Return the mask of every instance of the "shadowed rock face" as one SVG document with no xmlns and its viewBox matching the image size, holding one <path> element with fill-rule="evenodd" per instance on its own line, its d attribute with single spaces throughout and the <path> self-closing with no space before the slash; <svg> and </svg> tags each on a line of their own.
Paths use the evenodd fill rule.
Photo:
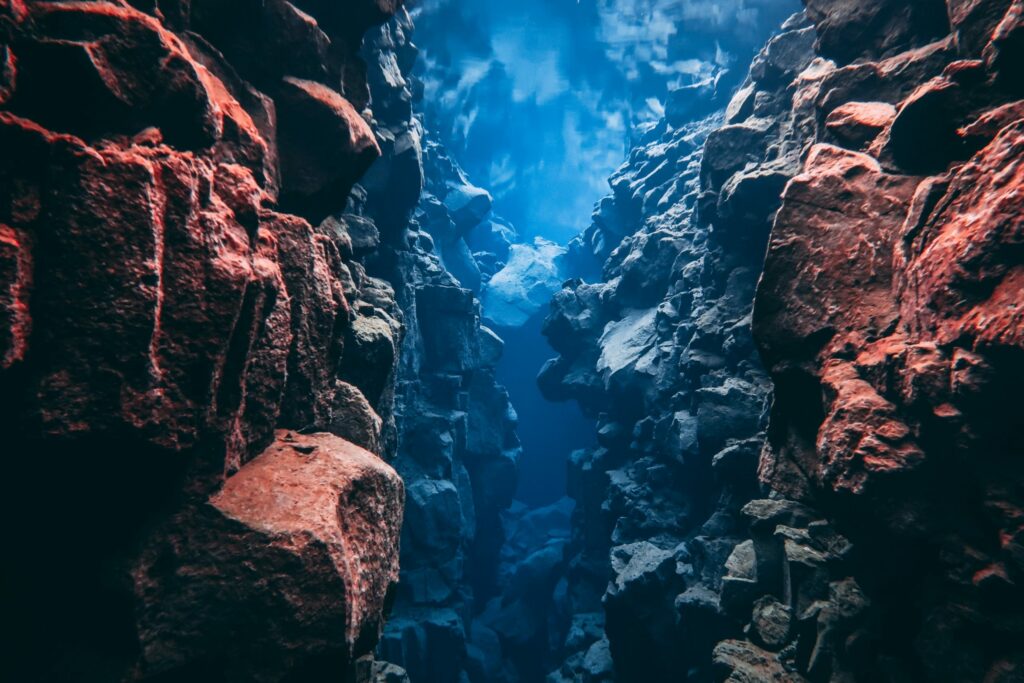
<svg viewBox="0 0 1024 683">
<path fill-rule="evenodd" d="M 567 572 L 566 608 L 574 618 L 553 664 L 552 681 L 674 680 L 687 671 L 693 680 L 709 680 L 715 641 L 741 632 L 719 603 L 728 556 L 744 537 L 741 507 L 757 494 L 756 460 L 763 441 L 770 384 L 757 356 L 749 325 L 753 294 L 778 192 L 797 166 L 798 145 L 778 145 L 775 165 L 754 171 L 750 167 L 765 155 L 769 141 L 789 134 L 791 123 L 771 118 L 782 109 L 786 94 L 779 82 L 805 68 L 812 56 L 807 24 L 797 16 L 758 57 L 738 97 L 758 95 L 757 116 L 744 104 L 684 123 L 667 119 L 645 129 L 625 165 L 609 180 L 613 194 L 596 205 L 592 226 L 570 245 L 568 260 L 582 272 L 599 267 L 600 281 L 569 280 L 554 297 L 544 333 L 560 355 L 545 366 L 537 381 L 553 400 L 575 399 L 598 420 L 598 448 L 573 453 L 569 465 L 569 493 L 576 501 Z M 702 110 L 714 109 L 709 92 Z"/>
<path fill-rule="evenodd" d="M 490 197 L 472 185 L 425 129 L 414 109 L 417 84 L 411 72 L 417 53 L 410 16 L 403 11 L 368 34 L 362 54 L 368 65 L 367 78 L 373 96 L 374 128 L 383 154 L 356 187 L 343 217 L 362 268 L 352 268 L 353 276 L 389 283 L 390 291 L 357 310 L 362 324 L 345 343 L 381 352 L 347 366 L 343 354 L 342 377 L 361 388 L 384 422 L 383 441 L 394 455 L 391 461 L 407 485 L 407 496 L 401 546 L 401 577 L 377 655 L 388 662 L 375 662 L 363 673 L 384 680 L 400 680 L 405 668 L 411 681 L 456 682 L 478 669 L 479 658 L 467 641 L 478 628 L 476 614 L 495 592 L 503 531 L 500 516 L 515 492 L 519 446 L 515 431 L 516 417 L 506 390 L 495 381 L 495 369 L 505 344 L 483 324 L 480 303 L 472 289 L 482 278 L 475 258 L 487 249 L 493 258 L 502 240 L 476 242 L 474 234 L 499 225 L 489 214 Z M 399 344 L 388 346 L 381 311 L 392 311 L 404 321 Z M 346 425 L 358 433 L 360 423 L 350 420 Z M 381 373 L 397 363 L 393 374 Z"/>
<path fill-rule="evenodd" d="M 326 432 L 335 432 L 383 455 L 394 444 L 391 393 L 400 326 L 388 286 L 357 273 L 368 246 L 337 219 L 355 182 L 382 152 L 377 134 L 360 111 L 369 103 L 364 64 L 357 55 L 364 32 L 396 9 L 379 2 L 298 3 L 138 2 L 15 2 L 0 3 L 0 418 L 13 468 L 3 494 L 5 515 L 26 519 L 11 535 L 20 553 L 5 563 L 4 604 L 18 633 L 4 659 L 19 680 L 283 680 L 290 676 L 343 675 L 353 657 L 370 650 L 381 628 L 385 594 L 395 579 L 403 497 L 401 480 L 379 457 Z M 44 488 L 45 510 L 30 514 Z"/>
</svg>

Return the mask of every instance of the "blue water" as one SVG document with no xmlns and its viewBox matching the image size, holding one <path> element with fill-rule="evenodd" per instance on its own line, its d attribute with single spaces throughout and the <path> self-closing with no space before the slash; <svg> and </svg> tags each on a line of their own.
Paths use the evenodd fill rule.
<svg viewBox="0 0 1024 683">
<path fill-rule="evenodd" d="M 555 353 L 546 345 L 540 331 L 546 310 L 535 316 L 524 326 L 517 328 L 495 328 L 505 342 L 504 356 L 497 370 L 497 380 L 507 388 L 519 418 L 518 433 L 523 449 L 520 465 L 517 499 L 534 507 L 549 504 L 565 496 L 567 457 L 573 450 L 593 445 L 595 441 L 594 421 L 584 416 L 575 402 L 551 403 L 542 397 L 535 380 L 536 374 L 547 359 L 553 357 Z"/>
</svg>

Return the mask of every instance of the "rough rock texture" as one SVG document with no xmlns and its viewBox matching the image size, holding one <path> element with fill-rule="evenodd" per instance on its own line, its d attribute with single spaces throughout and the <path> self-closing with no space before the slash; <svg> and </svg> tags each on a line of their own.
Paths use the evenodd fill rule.
<svg viewBox="0 0 1024 683">
<path fill-rule="evenodd" d="M 363 112 L 370 98 L 359 50 L 363 32 L 395 12 L 395 3 L 370 0 L 332 3 L 272 1 L 237 5 L 214 2 L 0 2 L 0 414 L 11 466 L 3 498 L 5 515 L 24 520 L 10 533 L 18 553 L 4 564 L 4 605 L 16 633 L 5 649 L 5 672 L 19 680 L 312 680 L 327 674 L 344 677 L 354 656 L 371 650 L 381 626 L 386 591 L 395 578 L 403 485 L 388 465 L 330 431 L 383 454 L 393 448 L 393 385 L 400 325 L 390 286 L 363 275 L 358 259 L 373 247 L 341 217 L 350 188 L 382 150 Z"/>
<path fill-rule="evenodd" d="M 526 323 L 546 305 L 554 293 L 559 290 L 564 279 L 563 257 L 566 252 L 565 248 L 542 238 L 536 238 L 533 244 L 514 244 L 510 246 L 507 263 L 488 280 L 481 295 L 485 316 L 498 327 L 521 327 Z"/>
<path fill-rule="evenodd" d="M 394 288 L 394 316 L 403 319 L 403 339 L 393 347 L 385 345 L 387 327 L 371 315 L 377 309 L 391 310 L 390 292 L 365 307 L 360 345 L 381 350 L 382 357 L 395 362 L 393 393 L 381 371 L 387 363 L 346 367 L 346 379 L 362 389 L 377 410 L 383 409 L 372 398 L 385 386 L 386 404 L 394 406 L 393 433 L 385 429 L 384 444 L 394 443 L 393 464 L 406 483 L 407 497 L 401 545 L 401 574 L 389 620 L 376 655 L 381 659 L 366 669 L 365 675 L 381 680 L 407 675 L 413 682 L 484 681 L 479 642 L 492 634 L 477 623 L 477 615 L 497 591 L 503 532 L 501 514 L 515 493 L 519 444 L 515 433 L 516 417 L 505 390 L 495 382 L 494 369 L 502 354 L 503 341 L 482 323 L 479 290 L 483 249 L 470 252 L 471 235 L 497 225 L 487 193 L 471 185 L 441 146 L 431 141 L 414 109 L 417 85 L 411 71 L 416 55 L 411 17 L 403 12 L 368 35 L 364 49 L 375 116 L 374 129 L 383 155 L 358 185 L 342 219 L 347 224 L 355 252 L 365 253 L 365 271 L 352 271 L 355 277 L 387 280 Z M 367 369 L 378 374 L 358 381 Z M 500 243 L 491 242 L 486 247 L 500 252 Z M 490 660 L 500 662 L 500 647 Z M 491 250 L 490 265 L 498 263 Z"/>
<path fill-rule="evenodd" d="M 1022 140 L 1020 51 L 1022 7 L 1007 0 L 969 3 L 809 2 L 806 14 L 792 18 L 756 59 L 723 119 L 655 128 L 642 139 L 571 254 L 579 265 L 590 253 L 604 261 L 601 283 L 571 282 L 554 299 L 546 333 L 559 353 L 538 379 L 551 398 L 575 398 L 599 417 L 600 450 L 574 454 L 569 466 L 577 507 L 568 577 L 569 612 L 605 621 L 588 639 L 567 639 L 565 660 L 553 680 L 679 680 L 782 681 L 1015 680 L 1021 676 L 1020 429 L 1012 412 L 1014 387 L 1022 380 L 1021 313 Z M 771 373 L 775 394 L 763 453 L 767 384 L 757 354 Z M 751 319 L 752 288 L 768 247 Z M 760 354 L 751 353 L 750 322 Z"/>
<path fill-rule="evenodd" d="M 209 677 L 217 670 L 195 665 L 204 659 L 222 659 L 226 677 L 239 680 L 269 681 L 301 675 L 317 678 L 343 671 L 355 652 L 363 651 L 379 638 L 385 594 L 398 578 L 398 558 L 395 552 L 400 531 L 403 486 L 395 471 L 377 456 L 330 434 L 301 435 L 282 429 L 273 444 L 233 476 L 204 505 L 172 516 L 155 539 L 146 544 L 130 574 L 137 599 L 138 629 L 142 662 L 134 674 L 149 678 L 189 665 L 189 675 Z"/>
<path fill-rule="evenodd" d="M 645 130 L 626 164 L 610 179 L 613 194 L 596 205 L 593 224 L 570 248 L 570 258 L 584 274 L 588 258 L 602 262 L 599 283 L 571 280 L 554 298 L 544 333 L 561 356 L 547 363 L 538 380 L 550 399 L 575 399 L 598 419 L 598 450 L 576 452 L 570 460 L 570 492 L 577 502 L 567 588 L 570 614 L 594 614 L 598 625 L 584 638 L 569 634 L 561 651 L 565 661 L 548 680 L 706 680 L 711 676 L 713 644 L 723 637 L 741 635 L 740 625 L 720 605 L 729 554 L 745 535 L 741 507 L 757 494 L 756 467 L 766 424 L 769 386 L 749 330 L 753 294 L 779 191 L 799 167 L 798 122 L 782 116 L 790 96 L 784 85 L 812 61 L 812 28 L 795 16 L 754 61 L 750 75 L 726 111 L 684 125 L 667 119 Z"/>
<path fill-rule="evenodd" d="M 756 301 L 753 330 L 776 387 L 768 443 L 760 461 L 761 480 L 777 493 L 813 506 L 801 517 L 750 508 L 756 572 L 734 609 L 746 620 L 754 603 L 750 640 L 780 655 L 762 660 L 810 680 L 1015 680 L 1021 676 L 1021 510 L 1021 430 L 1012 410 L 1014 389 L 1024 376 L 1023 317 L 1018 309 L 1024 285 L 1020 248 L 1024 209 L 1024 124 L 1019 63 L 999 58 L 1018 49 L 1023 22 L 1019 2 L 950 2 L 944 27 L 896 2 L 871 3 L 878 16 L 900 17 L 899 21 L 866 23 L 853 14 L 811 12 L 823 55 L 844 59 L 827 45 L 843 45 L 847 56 L 863 60 L 849 67 L 820 61 L 812 85 L 807 71 L 793 83 L 815 115 L 801 172 L 789 182 L 782 196 Z M 772 625 L 763 636 L 765 594 L 789 607 L 791 623 L 785 645 Z M 738 676 L 754 659 L 716 655 L 716 663 Z"/>
</svg>

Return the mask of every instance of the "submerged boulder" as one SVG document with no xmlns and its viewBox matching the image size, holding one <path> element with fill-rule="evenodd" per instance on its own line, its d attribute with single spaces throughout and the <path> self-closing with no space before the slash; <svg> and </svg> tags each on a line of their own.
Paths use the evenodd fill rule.
<svg viewBox="0 0 1024 683">
<path fill-rule="evenodd" d="M 505 266 L 494 274 L 483 289 L 481 299 L 485 318 L 498 327 L 518 327 L 524 324 L 547 304 L 554 292 L 560 288 L 564 278 L 562 262 L 566 249 L 542 238 L 536 238 L 533 244 L 514 244 L 510 247 L 508 260 Z"/>
<path fill-rule="evenodd" d="M 131 574 L 139 606 L 140 672 L 148 677 L 185 666 L 212 674 L 226 647 L 245 655 L 224 661 L 226 676 L 275 681 L 289 672 L 312 666 L 311 672 L 348 666 L 362 643 L 374 641 L 380 633 L 385 596 L 398 577 L 398 538 L 402 522 L 403 484 L 393 469 L 373 454 L 335 436 L 324 434 L 302 435 L 280 430 L 271 446 L 231 477 L 206 505 L 180 513 L 157 541 L 147 547 Z"/>
</svg>

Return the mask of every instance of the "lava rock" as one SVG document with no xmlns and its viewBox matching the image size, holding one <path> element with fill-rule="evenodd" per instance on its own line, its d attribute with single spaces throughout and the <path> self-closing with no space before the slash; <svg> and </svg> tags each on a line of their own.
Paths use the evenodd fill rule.
<svg viewBox="0 0 1024 683">
<path fill-rule="evenodd" d="M 844 64 L 863 57 L 874 58 L 888 55 L 922 45 L 949 32 L 949 27 L 945 4 L 942 0 L 917 0 L 908 4 L 889 2 L 885 0 L 826 2 L 822 0 L 812 0 L 806 4 L 808 18 L 814 23 L 818 36 L 818 49 L 821 54 Z"/>
<path fill-rule="evenodd" d="M 871 103 L 849 102 L 833 110 L 826 121 L 826 127 L 843 145 L 858 151 L 863 151 L 892 123 L 896 116 L 896 108 L 887 103 Z"/>
<path fill-rule="evenodd" d="M 385 596 L 398 576 L 398 538 L 402 520 L 403 486 L 396 473 L 376 456 L 327 433 L 304 436 L 279 430 L 273 445 L 233 475 L 206 505 L 180 513 L 160 539 L 148 545 L 131 574 L 139 605 L 141 669 L 151 675 L 187 666 L 211 676 L 222 666 L 225 675 L 272 681 L 308 665 L 345 668 L 365 638 L 375 640 L 379 632 Z M 223 648 L 241 648 L 248 656 L 220 661 Z M 280 592 L 264 590 L 264 580 L 280 585 Z M 171 643 L 165 639 L 168 631 L 177 634 Z M 242 644 L 234 639 L 245 633 Z"/>
<path fill-rule="evenodd" d="M 277 99 L 278 143 L 282 173 L 281 201 L 283 206 L 317 222 L 324 217 L 339 196 L 346 196 L 352 186 L 381 153 L 369 126 L 348 101 L 336 92 L 319 83 L 285 76 Z"/>
</svg>

